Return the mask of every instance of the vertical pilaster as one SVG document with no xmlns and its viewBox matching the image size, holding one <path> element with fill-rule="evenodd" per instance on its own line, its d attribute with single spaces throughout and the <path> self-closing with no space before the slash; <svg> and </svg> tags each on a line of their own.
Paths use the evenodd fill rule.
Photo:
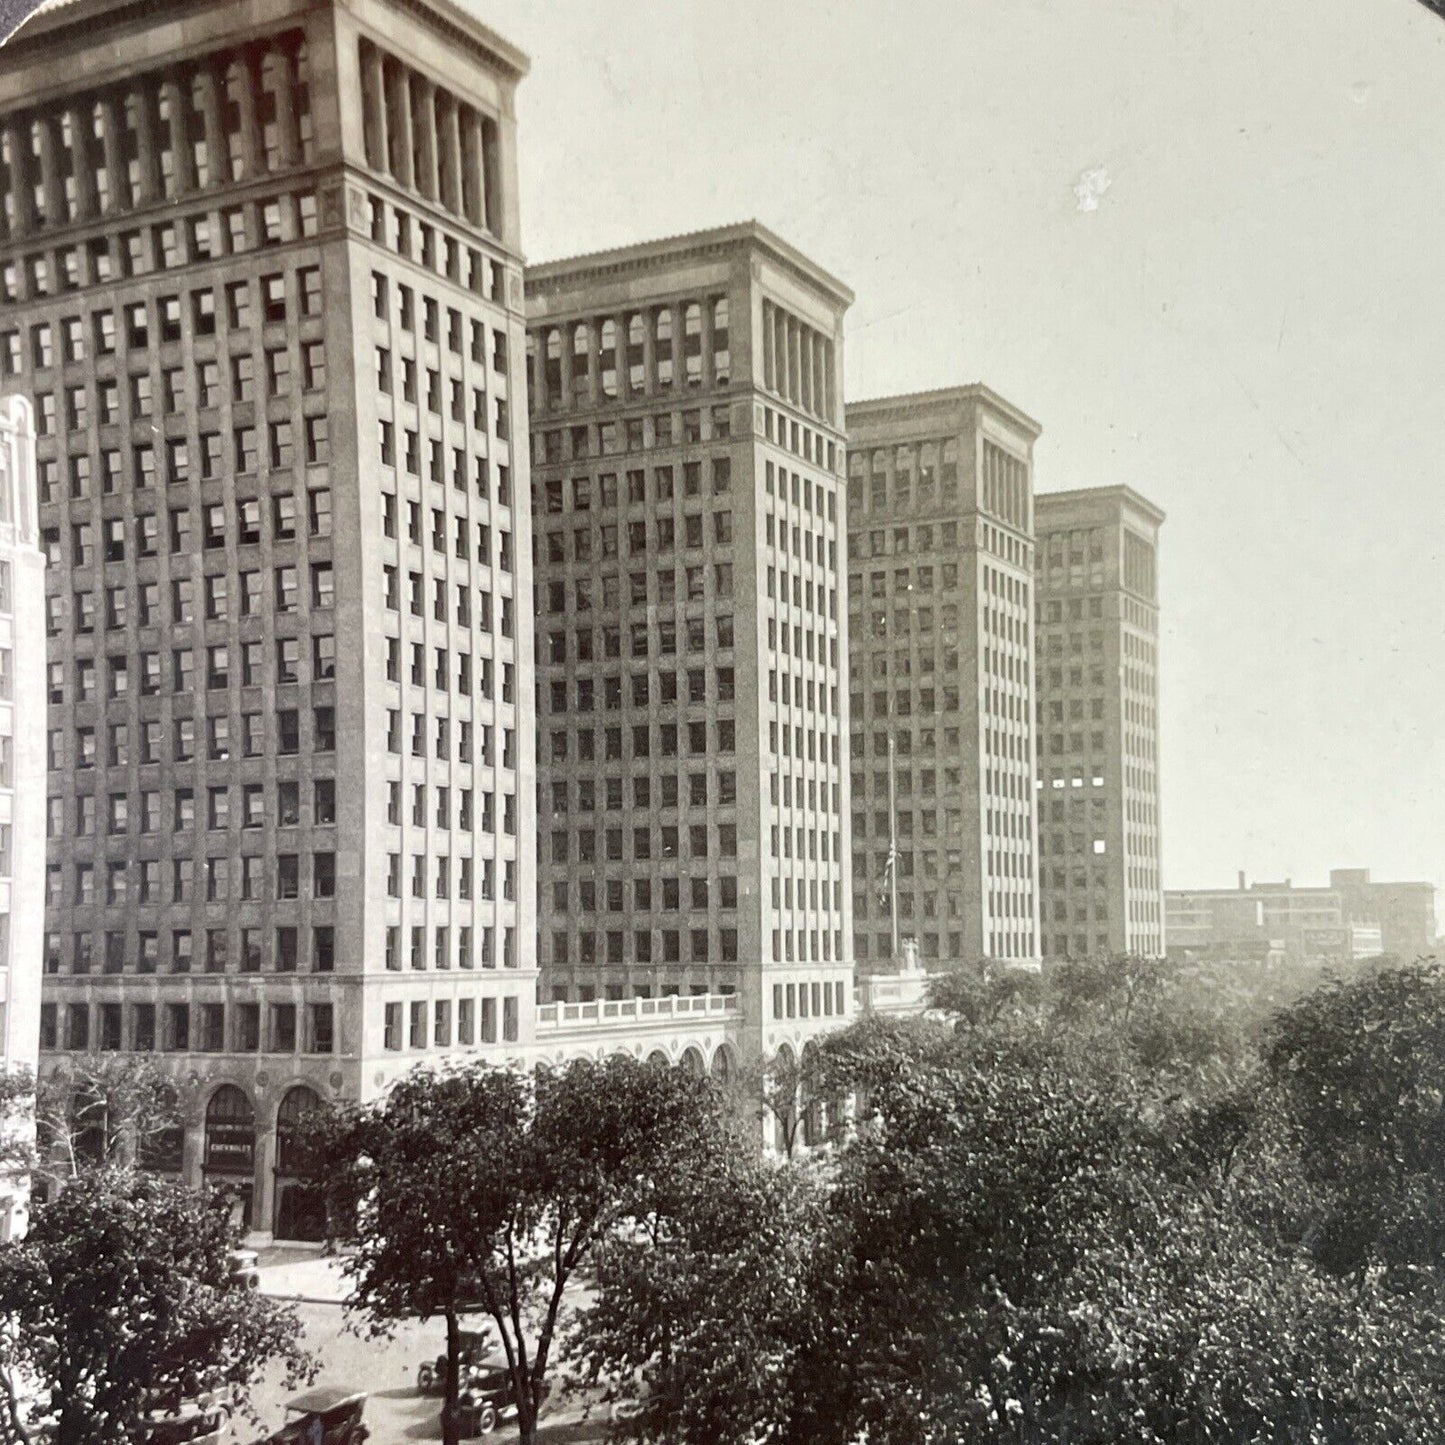
<svg viewBox="0 0 1445 1445">
<path fill-rule="evenodd" d="M 500 150 L 498 124 L 493 118 L 483 116 L 482 121 L 483 226 L 497 236 L 504 236 L 504 224 L 502 190 L 504 172 Z"/>
<path fill-rule="evenodd" d="M 411 82 L 414 123 L 416 127 L 416 188 L 425 199 L 436 200 L 438 189 L 436 99 L 436 89 L 430 81 L 420 76 L 413 76 Z"/>
<path fill-rule="evenodd" d="M 292 44 L 282 43 L 269 53 L 269 67 L 275 83 L 279 165 L 282 169 L 294 166 L 300 161 L 301 140 L 296 105 L 296 76 L 297 56 Z"/>
<path fill-rule="evenodd" d="M 257 178 L 265 172 L 264 142 L 260 128 L 258 107 L 259 79 L 255 53 L 248 49 L 241 52 L 233 63 L 233 72 L 236 83 L 239 109 L 243 178 L 248 180 Z"/>
<path fill-rule="evenodd" d="M 24 234 L 34 230 L 36 226 L 35 202 L 31 163 L 31 132 L 29 119 L 24 118 L 12 118 L 6 121 L 6 142 L 10 160 L 10 181 L 15 200 L 15 234 Z"/>
<path fill-rule="evenodd" d="M 76 184 L 76 199 L 79 218 L 91 218 L 99 214 L 99 203 L 96 168 L 93 157 L 94 143 L 94 120 L 92 107 L 86 103 L 73 103 L 67 111 L 71 140 L 72 166 Z"/>
<path fill-rule="evenodd" d="M 159 163 L 158 117 L 156 103 L 157 98 L 148 80 L 143 78 L 132 93 L 135 109 L 139 174 L 138 201 L 142 205 L 161 199 L 163 194 Z"/>
<path fill-rule="evenodd" d="M 463 214 L 461 173 L 462 165 L 458 104 L 454 96 L 446 92 L 440 92 L 437 97 L 439 168 L 439 197 L 442 204 L 456 214 Z"/>
<path fill-rule="evenodd" d="M 388 144 L 388 122 L 385 93 L 384 60 L 378 48 L 368 42 L 363 42 L 361 54 L 362 89 L 367 163 L 375 170 L 384 172 L 389 170 Z"/>
<path fill-rule="evenodd" d="M 37 133 L 39 145 L 39 164 L 41 193 L 43 197 L 45 223 L 48 228 L 64 224 L 70 219 L 60 164 L 61 140 L 58 116 L 42 115 L 37 118 Z"/>
<path fill-rule="evenodd" d="M 182 193 L 196 188 L 194 154 L 189 141 L 188 115 L 190 90 L 179 71 L 173 70 L 167 73 L 162 82 L 161 93 L 166 107 L 167 141 L 171 154 L 176 193 Z"/>
<path fill-rule="evenodd" d="M 482 118 L 472 107 L 463 107 L 459 119 L 461 158 L 462 207 L 467 220 L 478 227 L 485 226 L 485 186 Z"/>
<path fill-rule="evenodd" d="M 197 70 L 195 77 L 195 88 L 202 125 L 202 134 L 205 152 L 206 184 L 210 187 L 221 185 L 230 179 L 229 155 L 222 122 L 221 93 L 223 78 L 210 64 L 202 63 Z"/>
<path fill-rule="evenodd" d="M 413 188 L 413 141 L 411 95 L 408 76 L 405 68 L 390 62 L 385 68 L 391 171 L 397 182 L 408 189 Z"/>
</svg>

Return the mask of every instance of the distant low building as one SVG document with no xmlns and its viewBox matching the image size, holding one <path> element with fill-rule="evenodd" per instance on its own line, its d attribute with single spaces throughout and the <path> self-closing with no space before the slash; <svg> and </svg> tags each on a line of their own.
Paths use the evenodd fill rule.
<svg viewBox="0 0 1445 1445">
<path fill-rule="evenodd" d="M 1431 952 L 1434 926 L 1434 887 L 1428 884 L 1370 884 L 1367 870 L 1333 870 L 1330 887 L 1299 887 L 1290 880 L 1247 884 L 1242 871 L 1234 889 L 1169 890 L 1164 893 L 1166 948 L 1171 956 L 1347 961 L 1393 954 L 1411 958 Z M 1428 908 L 1428 926 L 1422 920 L 1422 908 Z"/>
<path fill-rule="evenodd" d="M 1378 923 L 1381 933 L 1381 952 L 1408 960 L 1436 953 L 1436 888 L 1429 882 L 1372 882 L 1369 869 L 1333 869 L 1330 874 L 1330 887 L 1341 895 L 1347 917 L 1356 921 L 1369 919 Z"/>
</svg>

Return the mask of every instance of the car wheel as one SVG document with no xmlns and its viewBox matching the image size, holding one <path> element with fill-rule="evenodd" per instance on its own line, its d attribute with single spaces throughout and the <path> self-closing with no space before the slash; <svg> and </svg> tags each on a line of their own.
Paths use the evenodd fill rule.
<svg viewBox="0 0 1445 1445">
<path fill-rule="evenodd" d="M 419 1392 L 426 1392 L 433 1388 L 435 1381 L 434 1367 L 429 1364 L 423 1364 L 418 1368 L 417 1377 L 417 1388 Z"/>
<path fill-rule="evenodd" d="M 498 1423 L 498 1416 L 495 1407 L 490 1403 L 485 1403 L 479 1408 L 476 1419 L 476 1426 L 478 1435 L 488 1435 L 494 1431 Z"/>
</svg>

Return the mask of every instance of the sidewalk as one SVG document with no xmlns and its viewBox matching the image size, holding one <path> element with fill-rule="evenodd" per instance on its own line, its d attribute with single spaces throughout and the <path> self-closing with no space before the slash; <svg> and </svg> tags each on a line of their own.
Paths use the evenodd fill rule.
<svg viewBox="0 0 1445 1445">
<path fill-rule="evenodd" d="M 297 1302 L 341 1305 L 349 1298 L 352 1288 L 341 1272 L 341 1260 L 335 1256 L 324 1256 L 315 1251 L 272 1248 L 261 1251 L 257 1266 L 260 1277 L 260 1292 L 270 1297 Z"/>
</svg>

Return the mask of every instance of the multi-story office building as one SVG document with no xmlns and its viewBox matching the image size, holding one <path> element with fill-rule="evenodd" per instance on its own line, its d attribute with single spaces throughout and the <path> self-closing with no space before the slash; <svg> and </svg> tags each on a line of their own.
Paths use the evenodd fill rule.
<svg viewBox="0 0 1445 1445">
<path fill-rule="evenodd" d="M 46 781 L 43 730 L 35 725 L 45 707 L 45 586 L 35 490 L 35 440 L 30 405 L 20 396 L 0 400 L 0 1071 L 36 1070 L 38 1060 L 45 869 L 43 845 Z M 24 1230 L 27 1215 L 28 1176 L 0 1172 L 0 1241 Z M 27 1126 L 22 1116 L 6 1123 L 18 1142 Z"/>
<path fill-rule="evenodd" d="M 981 385 L 852 403 L 847 408 L 849 443 L 849 577 L 855 937 L 856 960 L 885 970 L 892 965 L 894 884 L 899 938 L 907 952 L 915 943 L 922 962 L 987 958 L 1030 962 L 1039 956 L 1034 817 L 1033 495 L 1032 448 L 1040 427 L 1017 408 Z M 896 753 L 894 820 L 890 822 L 889 742 Z M 888 863 L 894 833 L 897 859 Z"/>
<path fill-rule="evenodd" d="M 184 1082 L 187 1126 L 157 1165 L 235 1184 L 256 1227 L 292 1234 L 308 1227 L 291 1175 L 288 1123 L 322 1096 L 368 1097 L 416 1060 L 467 1047 L 523 1048 L 535 1020 L 534 897 L 519 875 L 534 854 L 531 557 L 513 99 L 526 59 L 448 0 L 270 0 L 244 7 L 215 0 L 73 0 L 41 11 L 0 54 L 0 371 L 34 401 L 50 641 L 47 923 L 42 1048 L 58 1059 L 78 1050 L 128 1050 L 152 1055 Z"/>
<path fill-rule="evenodd" d="M 1164 922 L 1160 864 L 1157 538 L 1165 514 L 1132 489 L 1120 486 L 1036 495 L 1036 655 L 1040 919 L 1044 955 L 1062 957 L 1115 952 L 1160 957 L 1164 951 Z"/>
<path fill-rule="evenodd" d="M 531 378 L 539 753 L 539 947 L 545 994 L 556 1000 L 733 992 L 764 1047 L 850 1015 L 852 974 L 847 821 L 846 609 L 840 595 L 844 530 L 841 324 L 851 293 L 764 228 L 749 224 L 528 268 L 527 284 Z"/>
</svg>

